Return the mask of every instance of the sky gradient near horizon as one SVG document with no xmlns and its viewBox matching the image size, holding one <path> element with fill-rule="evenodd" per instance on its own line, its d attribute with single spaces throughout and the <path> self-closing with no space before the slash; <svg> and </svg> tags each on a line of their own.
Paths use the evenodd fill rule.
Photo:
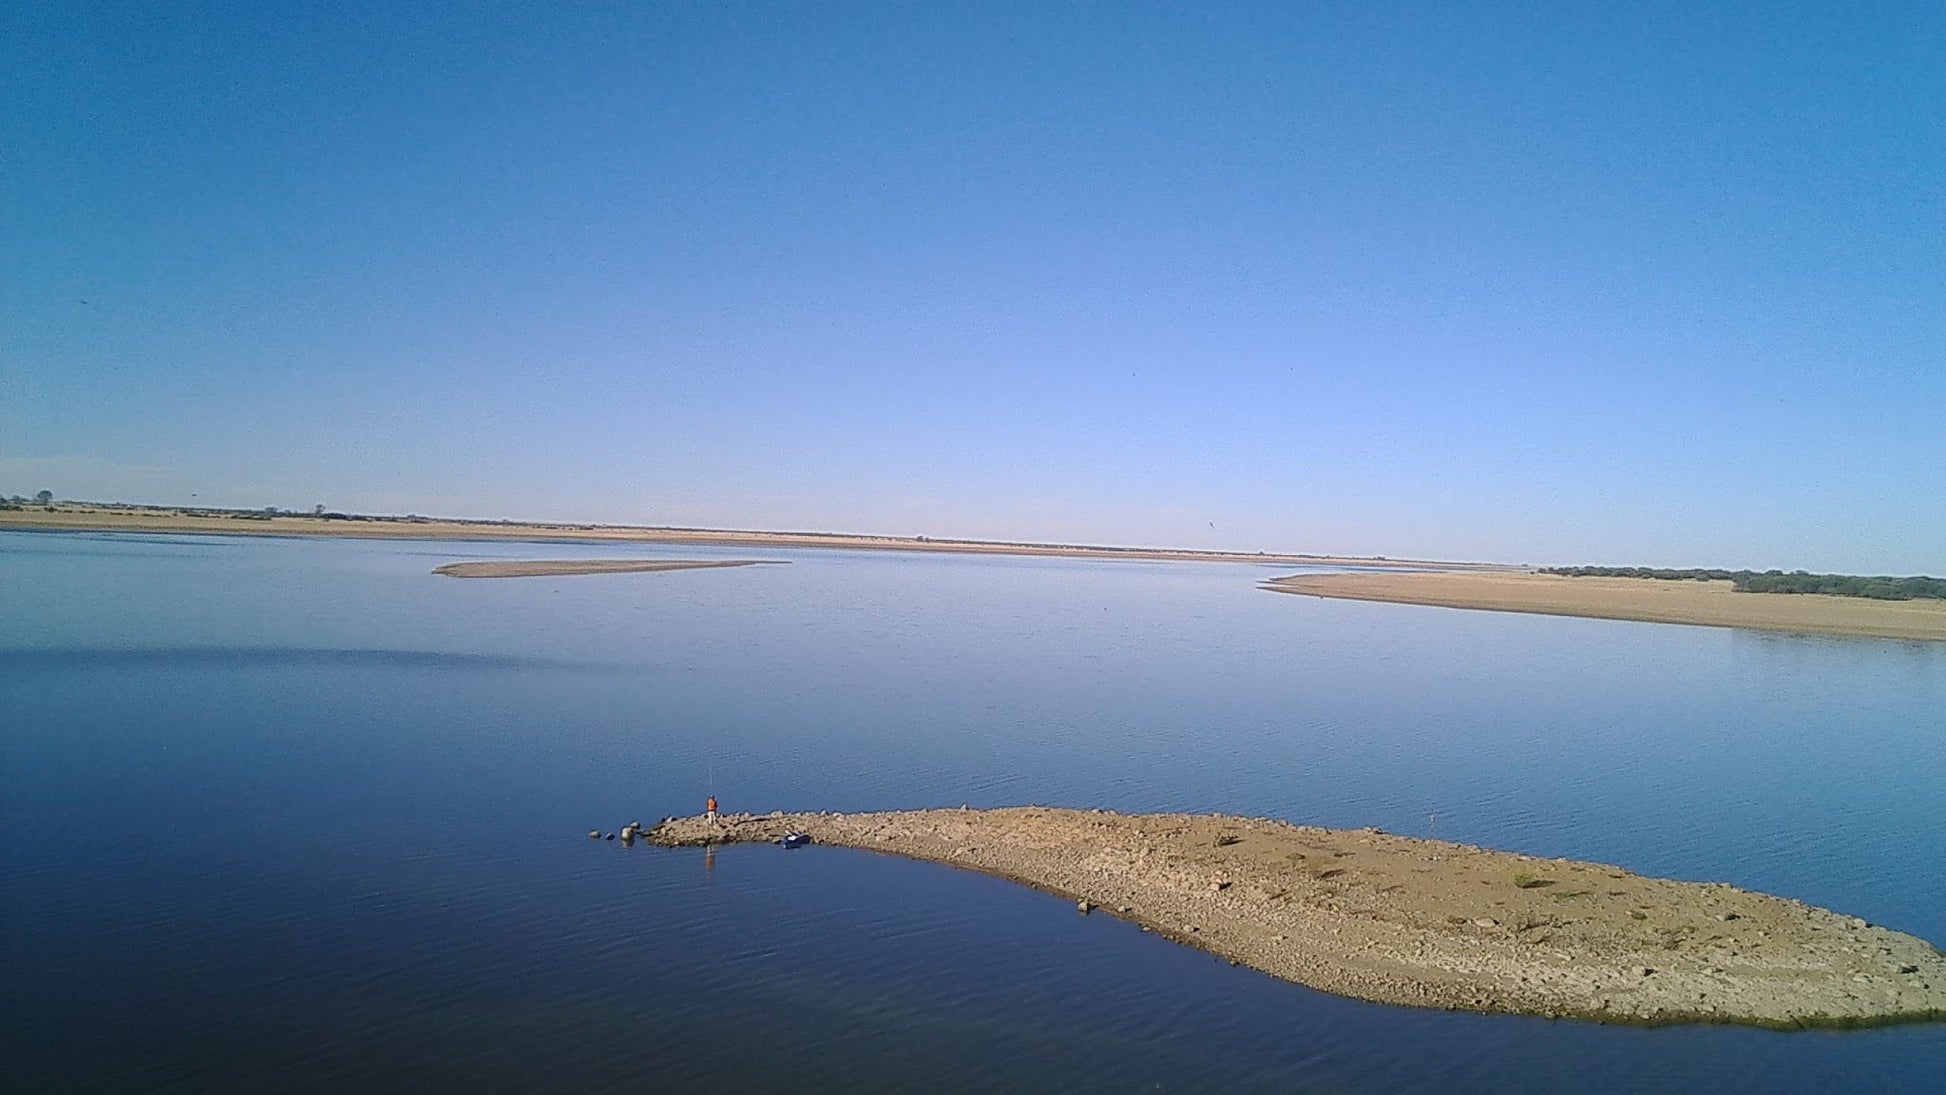
<svg viewBox="0 0 1946 1095">
<path fill-rule="evenodd" d="M 466 5 L 415 14 L 390 5 L 220 4 L 9 4 L 1 36 L 0 494 L 388 512 L 1574 563 L 1743 566 L 1946 575 L 1946 9 L 1937 5 L 833 4 Z"/>
</svg>

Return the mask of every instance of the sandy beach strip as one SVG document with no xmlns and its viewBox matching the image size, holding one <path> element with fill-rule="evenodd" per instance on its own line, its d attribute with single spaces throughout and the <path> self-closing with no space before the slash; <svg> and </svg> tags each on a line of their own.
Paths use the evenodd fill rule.
<svg viewBox="0 0 1946 1095">
<path fill-rule="evenodd" d="M 697 560 L 637 560 L 605 559 L 599 560 L 476 561 L 446 564 L 433 569 L 433 574 L 464 578 L 501 578 L 634 573 L 772 565 L 780 565 L 780 561 L 768 560 L 707 561 Z"/>
<path fill-rule="evenodd" d="M 1574 577 L 1528 573 L 1359 573 L 1298 575 L 1270 580 L 1262 588 L 1289 594 L 1431 606 L 1790 632 L 1946 642 L 1946 600 L 1887 601 L 1826 595 L 1736 592 L 1729 581 L 1689 581 L 1625 578 Z"/>
<path fill-rule="evenodd" d="M 856 814 L 812 813 L 671 818 L 643 832 L 648 843 L 673 847 L 773 841 L 790 832 L 805 831 L 818 844 L 864 849 L 971 869 L 1026 884 L 1242 965 L 1330 993 L 1390 1004 L 1647 1024 L 1710 1022 L 1785 1028 L 1862 1025 L 1946 1019 L 1946 958 L 1924 940 L 1810 905 L 1722 885 L 1649 878 L 1609 865 L 1536 857 L 1367 830 L 1341 831 L 1224 815 L 1123 815 L 1107 811 L 1025 807 L 993 810 L 948 809 Z"/>
<path fill-rule="evenodd" d="M 1284 553 L 1257 553 L 823 533 L 701 529 L 560 523 L 475 521 L 399 518 L 326 519 L 308 515 L 235 515 L 141 507 L 115 507 L 58 502 L 52 512 L 37 507 L 0 511 L 0 530 L 16 530 L 466 540 L 535 540 L 779 548 L 824 548 L 946 554 L 972 554 L 1144 561 L 1193 561 L 1257 564 L 1470 569 L 1506 569 L 1500 564 L 1418 561 Z"/>
</svg>

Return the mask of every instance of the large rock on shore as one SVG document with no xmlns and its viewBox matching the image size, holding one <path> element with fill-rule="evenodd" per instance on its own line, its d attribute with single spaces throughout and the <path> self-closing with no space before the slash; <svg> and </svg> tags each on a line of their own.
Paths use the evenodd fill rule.
<svg viewBox="0 0 1946 1095">
<path fill-rule="evenodd" d="M 816 842 L 897 854 L 996 874 L 1112 913 L 1169 937 L 1288 980 L 1342 995 L 1386 1003 L 1643 1023 L 1716 1022 L 1781 1027 L 1861 1025 L 1946 1018 L 1946 958 L 1924 940 L 1798 902 L 1729 887 L 1642 877 L 1613 866 L 1526 856 L 1369 830 L 1340 831 L 1216 815 L 1122 815 L 1109 812 L 1029 807 L 997 810 L 956 809 L 858 814 L 781 814 L 669 819 L 647 831 L 646 840 L 666 847 L 773 841 L 792 831 L 808 832 Z"/>
</svg>

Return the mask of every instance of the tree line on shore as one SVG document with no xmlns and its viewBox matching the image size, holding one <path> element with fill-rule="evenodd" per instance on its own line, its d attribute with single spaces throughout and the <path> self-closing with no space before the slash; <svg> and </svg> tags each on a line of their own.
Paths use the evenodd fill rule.
<svg viewBox="0 0 1946 1095">
<path fill-rule="evenodd" d="M 1921 576 L 1902 577 L 1813 574 L 1802 570 L 1787 572 L 1776 569 L 1765 571 L 1689 568 L 1684 569 L 1631 567 L 1576 566 L 1542 568 L 1541 573 L 1578 577 L 1616 577 L 1664 580 L 1731 581 L 1736 591 L 1767 593 L 1812 593 L 1886 600 L 1946 599 L 1946 579 Z"/>
</svg>

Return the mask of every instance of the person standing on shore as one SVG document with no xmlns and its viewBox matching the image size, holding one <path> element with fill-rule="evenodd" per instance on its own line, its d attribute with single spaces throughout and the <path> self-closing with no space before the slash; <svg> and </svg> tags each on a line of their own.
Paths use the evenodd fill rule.
<svg viewBox="0 0 1946 1095">
<path fill-rule="evenodd" d="M 716 798 L 712 795 L 706 799 L 706 805 L 705 816 L 706 820 L 713 821 L 717 820 L 718 814 L 718 806 Z"/>
</svg>

